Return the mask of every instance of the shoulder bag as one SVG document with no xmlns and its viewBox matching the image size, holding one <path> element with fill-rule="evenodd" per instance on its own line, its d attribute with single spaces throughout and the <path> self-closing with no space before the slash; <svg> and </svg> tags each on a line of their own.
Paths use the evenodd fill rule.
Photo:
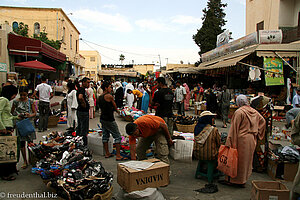
<svg viewBox="0 0 300 200">
<path fill-rule="evenodd" d="M 20 136 L 24 136 L 23 137 L 27 136 L 32 133 L 35 132 L 35 129 L 32 123 L 29 118 L 25 119 L 24 119 L 16 123 L 16 126 L 20 134 Z M 30 100 L 28 97 L 29 105 L 29 112 L 27 113 L 30 113 Z"/>
</svg>

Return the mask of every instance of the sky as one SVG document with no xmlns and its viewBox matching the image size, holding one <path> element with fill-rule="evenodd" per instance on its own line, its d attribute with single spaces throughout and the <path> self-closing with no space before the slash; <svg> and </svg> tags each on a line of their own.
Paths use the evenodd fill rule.
<svg viewBox="0 0 300 200">
<path fill-rule="evenodd" d="M 154 64 L 163 66 L 167 63 L 179 64 L 181 60 L 185 64 L 193 64 L 200 59 L 198 54 L 199 48 L 192 39 L 192 37 L 202 25 L 203 10 L 207 4 L 207 0 L 150 0 L 67 0 L 0 0 L 2 6 L 8 6 L 62 8 L 80 32 L 80 38 L 82 38 L 79 45 L 79 50 L 96 50 L 101 54 L 102 64 L 120 64 L 119 57 L 122 53 L 125 57 L 124 64 Z M 246 0 L 223 0 L 222 2 L 228 4 L 225 10 L 227 23 L 224 28 L 231 30 L 233 39 L 237 39 L 245 35 L 245 4 Z"/>
</svg>

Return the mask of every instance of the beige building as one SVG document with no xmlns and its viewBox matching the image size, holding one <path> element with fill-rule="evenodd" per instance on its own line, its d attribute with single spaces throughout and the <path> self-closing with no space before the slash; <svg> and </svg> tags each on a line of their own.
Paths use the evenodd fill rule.
<svg viewBox="0 0 300 200">
<path fill-rule="evenodd" d="M 79 45 L 79 37 L 80 33 L 64 11 L 60 8 L 44 8 L 22 7 L 18 7 L 0 6 L 0 24 L 8 23 L 10 25 L 14 28 L 18 27 L 21 22 L 28 25 L 28 34 L 30 38 L 34 34 L 38 34 L 43 31 L 46 32 L 49 39 L 58 40 L 62 41 L 60 52 L 64 53 L 67 57 L 67 61 L 70 61 L 74 66 L 76 71 L 84 71 L 83 66 L 80 66 Z"/>
<path fill-rule="evenodd" d="M 282 29 L 284 32 L 284 37 L 293 37 L 297 36 L 300 37 L 300 1 L 298 0 L 246 0 L 246 35 L 254 32 L 258 30 L 275 30 Z M 295 38 L 295 40 L 299 40 L 299 38 Z"/>
<path fill-rule="evenodd" d="M 148 71 L 149 72 L 153 73 L 154 71 L 154 64 L 145 64 L 141 65 L 133 65 L 133 71 L 138 72 L 143 75 L 146 75 Z"/>
<path fill-rule="evenodd" d="M 0 28 L 0 84 L 1 84 L 6 82 L 6 75 L 8 71 L 9 73 L 9 58 L 7 46 L 8 45 L 7 34 L 12 31 L 10 26 L 6 24 L 2 24 Z"/>
<path fill-rule="evenodd" d="M 84 58 L 85 56 L 85 75 L 90 78 L 96 81 L 98 81 L 98 75 L 97 75 L 99 70 L 101 70 L 101 57 L 98 51 L 81 51 L 79 52 Z"/>
<path fill-rule="evenodd" d="M 172 70 L 180 68 L 192 68 L 196 66 L 192 64 L 167 64 L 166 66 L 166 70 Z"/>
</svg>

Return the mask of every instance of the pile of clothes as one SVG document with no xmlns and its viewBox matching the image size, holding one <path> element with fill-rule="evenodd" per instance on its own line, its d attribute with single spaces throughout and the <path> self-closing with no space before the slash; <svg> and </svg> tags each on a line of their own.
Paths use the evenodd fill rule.
<svg viewBox="0 0 300 200">
<path fill-rule="evenodd" d="M 41 177 L 47 185 L 53 188 L 59 196 L 65 199 L 90 199 L 97 195 L 105 193 L 112 188 L 113 174 L 109 172 L 106 172 L 101 162 L 98 162 L 93 159 L 89 149 L 85 146 L 81 137 L 75 135 L 71 132 L 64 133 L 58 132 L 53 132 L 45 137 L 45 141 L 30 147 L 29 148 L 30 150 L 37 159 L 36 167 L 32 168 L 32 173 L 40 175 Z"/>
<path fill-rule="evenodd" d="M 125 106 L 124 109 L 121 110 L 120 115 L 123 117 L 128 117 L 128 116 L 132 117 L 133 120 L 135 120 L 140 117 L 144 115 L 145 115 L 144 111 L 136 109 L 137 108 L 131 107 L 132 108 L 128 107 Z"/>
<path fill-rule="evenodd" d="M 274 150 L 268 152 L 270 153 L 268 155 L 269 159 L 270 159 L 274 161 L 287 161 L 291 163 L 298 163 L 300 159 L 300 155 L 297 149 L 293 146 L 286 146 L 284 147 L 280 147 Z"/>
<path fill-rule="evenodd" d="M 199 118 L 199 116 L 185 116 L 180 115 L 176 116 L 176 117 L 174 121 L 178 124 L 187 125 L 191 125 L 197 123 L 197 122 Z"/>
</svg>

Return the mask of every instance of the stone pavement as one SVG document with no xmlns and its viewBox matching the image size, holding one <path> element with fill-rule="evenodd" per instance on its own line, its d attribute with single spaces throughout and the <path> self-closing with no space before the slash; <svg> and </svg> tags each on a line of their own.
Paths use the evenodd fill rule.
<svg viewBox="0 0 300 200">
<path fill-rule="evenodd" d="M 166 187 L 159 188 L 166 199 L 176 200 L 187 199 L 185 200 L 200 199 L 213 200 L 217 199 L 228 200 L 249 200 L 251 192 L 251 180 L 271 180 L 267 174 L 253 173 L 246 185 L 246 188 L 235 188 L 218 184 L 219 192 L 212 194 L 204 194 L 193 191 L 202 188 L 208 182 L 204 179 L 195 179 L 194 176 L 197 165 L 197 161 L 195 160 L 191 163 L 182 163 L 170 159 L 171 163 L 171 171 L 170 184 Z M 21 159 L 18 164 L 19 174 L 16 180 L 11 182 L 0 180 L 0 195 L 3 191 L 7 196 L 7 192 L 21 194 L 24 192 L 28 194 L 37 192 L 38 194 L 42 194 L 44 192 L 52 192 L 51 189 L 47 188 L 42 181 L 42 179 L 37 175 L 31 174 L 31 168 L 29 167 L 24 170 L 20 168 L 23 162 Z M 95 160 L 100 161 L 103 163 L 105 170 L 113 172 L 114 176 L 114 180 L 113 185 L 114 189 L 113 193 L 117 194 L 121 187 L 117 184 L 117 162 L 114 157 L 106 159 L 102 156 L 94 155 Z M 115 117 L 121 133 L 125 135 L 125 128 L 126 122 L 118 116 Z M 97 128 L 97 124 L 99 123 L 99 114 L 97 114 L 95 119 L 90 120 L 90 128 Z M 56 127 L 51 129 L 50 131 L 65 131 L 67 125 L 59 125 Z M 228 132 L 229 128 L 225 129 L 221 128 L 222 124 L 220 120 L 216 120 L 216 124 L 219 129 L 219 132 Z M 49 132 L 38 133 L 36 142 L 44 139 L 41 137 Z M 54 97 L 51 102 L 61 101 L 62 97 Z M 290 188 L 293 183 L 290 182 L 283 182 Z M 188 114 L 192 114 L 191 110 Z"/>
</svg>

